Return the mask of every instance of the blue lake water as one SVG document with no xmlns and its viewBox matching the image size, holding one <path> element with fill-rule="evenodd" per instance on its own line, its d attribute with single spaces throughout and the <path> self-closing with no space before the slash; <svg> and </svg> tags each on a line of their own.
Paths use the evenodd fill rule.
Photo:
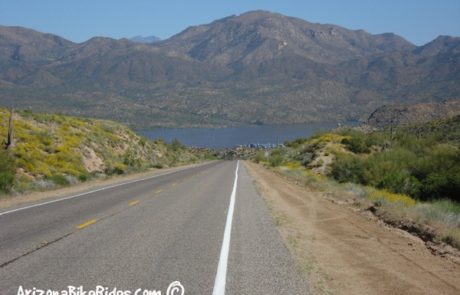
<svg viewBox="0 0 460 295">
<path fill-rule="evenodd" d="M 326 131 L 337 127 L 337 123 L 331 122 L 324 123 L 312 123 L 281 125 L 271 125 L 251 126 L 220 128 L 159 128 L 141 131 L 138 133 L 151 139 L 162 139 L 170 143 L 173 139 L 177 139 L 182 143 L 188 146 L 199 147 L 221 148 L 252 144 L 273 144 L 282 143 L 287 140 L 292 140 L 301 137 L 308 137 L 319 131 Z M 358 122 L 348 122 L 344 125 L 351 126 L 356 126 Z"/>
</svg>

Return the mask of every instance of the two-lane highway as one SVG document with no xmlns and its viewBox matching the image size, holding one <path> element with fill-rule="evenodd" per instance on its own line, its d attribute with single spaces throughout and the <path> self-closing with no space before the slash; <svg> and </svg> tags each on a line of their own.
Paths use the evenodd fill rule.
<svg viewBox="0 0 460 295">
<path fill-rule="evenodd" d="M 19 286 L 29 289 L 62 290 L 70 286 L 82 286 L 86 290 L 93 290 L 99 285 L 112 290 L 161 290 L 163 295 L 173 281 L 179 281 L 183 286 L 186 294 L 289 294 L 307 294 L 307 285 L 284 245 L 262 200 L 257 193 L 243 163 L 229 162 L 215 162 L 155 177 L 69 197 L 57 201 L 41 203 L 0 213 L 0 294 L 17 294 Z"/>
</svg>

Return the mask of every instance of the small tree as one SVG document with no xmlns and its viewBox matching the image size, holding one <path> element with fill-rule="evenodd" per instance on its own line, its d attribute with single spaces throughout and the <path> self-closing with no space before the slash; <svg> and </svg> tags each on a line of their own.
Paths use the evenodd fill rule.
<svg viewBox="0 0 460 295">
<path fill-rule="evenodd" d="M 173 151 L 177 151 L 184 148 L 184 145 L 176 138 L 174 138 L 171 143 L 171 147 Z"/>
</svg>

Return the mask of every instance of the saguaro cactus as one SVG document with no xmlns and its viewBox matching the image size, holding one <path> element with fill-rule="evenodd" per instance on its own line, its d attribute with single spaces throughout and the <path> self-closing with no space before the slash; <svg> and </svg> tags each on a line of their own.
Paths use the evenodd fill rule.
<svg viewBox="0 0 460 295">
<path fill-rule="evenodd" d="M 13 135 L 14 125 L 13 120 L 14 110 L 12 107 L 10 110 L 9 122 L 8 123 L 8 130 L 7 137 L 5 143 L 5 149 L 8 150 L 13 144 Z"/>
</svg>

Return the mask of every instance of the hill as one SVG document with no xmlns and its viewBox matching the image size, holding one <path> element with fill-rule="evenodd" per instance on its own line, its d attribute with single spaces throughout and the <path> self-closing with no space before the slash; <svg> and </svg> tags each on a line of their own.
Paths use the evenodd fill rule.
<svg viewBox="0 0 460 295">
<path fill-rule="evenodd" d="M 370 113 L 378 107 L 389 103 L 413 103 L 436 102 L 460 97 L 460 38 L 442 36 L 423 46 L 418 47 L 392 33 L 373 35 L 361 30 L 350 30 L 335 25 L 311 23 L 303 20 L 265 11 L 252 11 L 241 15 L 231 16 L 203 25 L 191 27 L 168 39 L 150 44 L 99 37 L 77 44 L 56 36 L 16 27 L 0 27 L 0 104 L 43 111 L 52 110 L 68 114 L 114 119 L 138 128 L 149 128 L 155 126 L 220 126 L 244 124 L 276 124 L 321 121 L 366 120 Z"/>
<path fill-rule="evenodd" d="M 460 114 L 460 100 L 452 100 L 436 103 L 423 103 L 407 105 L 408 104 L 385 105 L 379 108 L 372 113 L 367 121 L 367 124 L 373 127 L 384 129 L 392 126 L 413 124 L 416 123 L 424 123 L 432 121 L 450 118 Z"/>
<path fill-rule="evenodd" d="M 167 144 L 162 141 L 150 141 L 139 136 L 125 126 L 111 121 L 79 118 L 55 114 L 34 113 L 27 111 L 15 113 L 14 118 L 14 144 L 7 151 L 3 151 L 3 142 L 6 135 L 9 115 L 7 110 L 0 108 L 0 133 L 2 137 L 2 150 L 0 150 L 0 191 L 19 192 L 30 190 L 43 189 L 85 181 L 94 177 L 103 177 L 114 174 L 121 174 L 149 169 L 154 167 L 159 168 L 195 162 L 200 161 L 206 154 L 197 152 L 193 153 L 178 143 Z"/>
</svg>

